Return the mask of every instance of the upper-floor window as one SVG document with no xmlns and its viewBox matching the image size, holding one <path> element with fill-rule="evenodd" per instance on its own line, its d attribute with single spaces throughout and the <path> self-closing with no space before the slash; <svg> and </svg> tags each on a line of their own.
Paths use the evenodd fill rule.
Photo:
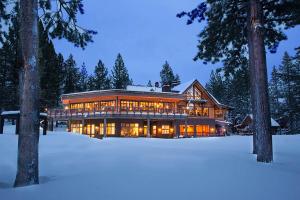
<svg viewBox="0 0 300 200">
<path fill-rule="evenodd" d="M 223 111 L 220 109 L 215 109 L 215 117 L 218 118 L 223 118 Z"/>
<path fill-rule="evenodd" d="M 201 96 L 201 92 L 198 88 L 194 87 L 192 87 L 187 91 L 186 95 L 188 100 L 193 99 L 201 99 L 202 95 Z"/>
</svg>

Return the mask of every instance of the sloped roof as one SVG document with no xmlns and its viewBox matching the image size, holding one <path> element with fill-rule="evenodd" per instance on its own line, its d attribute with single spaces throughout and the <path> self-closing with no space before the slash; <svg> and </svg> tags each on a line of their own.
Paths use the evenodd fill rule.
<svg viewBox="0 0 300 200">
<path fill-rule="evenodd" d="M 181 84 L 177 86 L 176 86 L 171 90 L 173 91 L 180 92 L 178 93 L 182 94 L 188 90 L 192 85 L 197 84 L 201 87 L 204 92 L 210 97 L 212 101 L 216 103 L 218 106 L 228 108 L 232 108 L 219 102 L 212 94 L 207 91 L 197 79 L 193 79 L 189 81 Z"/>
<path fill-rule="evenodd" d="M 271 126 L 274 127 L 280 127 L 279 123 L 275 120 L 272 118 L 271 119 Z M 248 117 L 252 118 L 250 119 L 253 120 L 253 114 L 248 114 L 244 119 L 242 122 L 243 123 L 246 119 Z"/>
<path fill-rule="evenodd" d="M 152 87 L 137 85 L 128 85 L 126 89 L 126 90 L 130 91 L 134 91 L 149 92 L 162 92 L 162 88 L 156 87 Z"/>
<path fill-rule="evenodd" d="M 182 94 L 183 93 L 196 81 L 198 80 L 195 79 L 193 79 L 189 81 L 176 86 L 171 90 L 178 92 Z"/>
</svg>

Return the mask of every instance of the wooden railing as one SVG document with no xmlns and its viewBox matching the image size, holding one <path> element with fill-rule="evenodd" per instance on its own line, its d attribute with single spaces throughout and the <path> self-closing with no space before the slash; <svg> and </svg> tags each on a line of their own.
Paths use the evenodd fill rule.
<svg viewBox="0 0 300 200">
<path fill-rule="evenodd" d="M 114 107 L 107 107 L 99 110 L 95 109 L 91 110 L 92 109 L 66 109 L 68 110 L 60 109 L 54 109 L 48 110 L 48 116 L 54 118 L 61 118 L 82 117 L 109 117 L 132 116 L 147 116 L 166 117 L 179 118 L 186 117 L 187 115 L 186 110 L 176 109 L 178 110 L 172 109 L 156 109 L 152 110 L 136 109 L 138 108 L 132 109 L 125 109 L 123 108 L 118 110 Z"/>
</svg>

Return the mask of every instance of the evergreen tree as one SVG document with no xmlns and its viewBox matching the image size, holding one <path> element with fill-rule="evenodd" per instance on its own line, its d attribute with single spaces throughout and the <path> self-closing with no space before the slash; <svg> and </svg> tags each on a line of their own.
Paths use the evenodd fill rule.
<svg viewBox="0 0 300 200">
<path fill-rule="evenodd" d="M 72 54 L 71 54 L 67 60 L 66 60 L 64 65 L 65 69 L 65 73 L 64 84 L 63 89 L 64 93 L 71 93 L 80 91 L 81 88 L 80 87 L 79 81 L 80 77 L 80 73 Z"/>
<path fill-rule="evenodd" d="M 276 119 L 277 119 L 282 116 L 283 110 L 283 106 L 284 106 L 282 101 L 283 97 L 282 92 L 282 82 L 280 79 L 280 77 L 278 71 L 274 65 L 271 74 L 271 78 L 269 84 L 269 88 L 270 104 L 271 116 Z"/>
<path fill-rule="evenodd" d="M 149 80 L 147 84 L 147 87 L 153 87 L 151 80 Z"/>
<path fill-rule="evenodd" d="M 1 98 L 0 103 L 0 110 L 19 110 L 19 78 L 20 62 L 19 51 L 20 53 L 19 44 L 19 37 L 18 33 L 19 29 L 18 15 L 18 4 L 16 4 L 11 15 L 11 22 L 8 28 L 8 33 L 4 37 L 5 40 L 2 46 L 0 54 L 1 59 L 0 74 L 0 91 L 4 98 Z"/>
<path fill-rule="evenodd" d="M 249 74 L 247 66 L 244 66 L 237 70 L 234 74 L 229 75 L 222 74 L 219 69 L 216 72 L 212 71 L 211 73 L 209 82 L 206 85 L 207 90 L 222 103 L 230 106 L 235 108 L 230 114 L 234 117 L 239 116 L 243 117 L 250 113 L 250 103 L 249 78 Z"/>
<path fill-rule="evenodd" d="M 224 98 L 225 88 L 224 82 L 223 82 L 221 74 L 219 72 L 212 70 L 211 75 L 210 73 L 210 78 L 208 82 L 205 87 L 213 96 L 221 102 L 224 102 Z"/>
<path fill-rule="evenodd" d="M 290 28 L 300 24 L 300 2 L 297 0 L 286 1 L 278 0 L 271 1 L 249 0 L 245 1 L 235 0 L 206 0 L 196 8 L 189 12 L 180 12 L 177 17 L 188 16 L 187 24 L 191 24 L 196 20 L 200 22 L 207 19 L 206 25 L 199 35 L 200 38 L 198 48 L 198 52 L 194 60 L 201 59 L 207 62 L 229 61 L 232 62 L 245 60 L 247 52 L 249 56 L 251 95 L 251 100 L 253 116 L 254 132 L 253 153 L 257 154 L 257 161 L 262 162 L 271 162 L 273 158 L 272 141 L 270 122 L 270 112 L 268 98 L 265 46 L 269 48 L 272 53 L 275 53 L 278 45 L 280 41 L 287 39 L 286 35 L 282 32 L 282 27 Z M 228 73 L 234 73 L 235 65 L 232 65 L 231 69 Z"/>
<path fill-rule="evenodd" d="M 293 130 L 297 129 L 297 122 L 299 118 L 299 102 L 300 104 L 299 97 L 299 85 L 299 81 L 300 77 L 299 70 L 299 66 L 287 52 L 286 51 L 283 57 L 282 63 L 279 67 L 279 75 L 282 82 L 282 88 L 283 94 L 285 101 L 285 105 L 283 109 L 285 115 L 288 116 L 289 122 L 289 127 Z"/>
<path fill-rule="evenodd" d="M 61 92 L 61 81 L 62 67 L 59 63 L 58 57 L 55 51 L 54 46 L 52 42 L 48 37 L 47 33 L 44 29 L 43 25 L 40 21 L 39 24 L 39 56 L 40 90 L 40 102 L 41 110 L 44 110 L 46 108 L 53 108 L 58 106 L 58 103 Z"/>
<path fill-rule="evenodd" d="M 102 90 L 109 89 L 110 87 L 110 80 L 108 74 L 108 70 L 105 66 L 103 62 L 100 59 L 95 67 L 94 74 L 92 78 L 93 88 L 95 90 Z"/>
<path fill-rule="evenodd" d="M 180 84 L 180 79 L 178 74 L 174 75 L 172 67 L 171 67 L 167 61 L 166 61 L 164 65 L 163 64 L 162 69 L 160 73 L 161 83 L 162 87 L 164 85 L 168 85 L 172 88 Z"/>
<path fill-rule="evenodd" d="M 126 89 L 127 86 L 131 84 L 132 84 L 132 80 L 129 77 L 128 71 L 127 70 L 124 64 L 121 54 L 118 54 L 117 59 L 116 58 L 115 64 L 112 71 L 112 75 L 111 79 L 112 83 L 112 87 L 115 89 Z"/>
<path fill-rule="evenodd" d="M 79 84 L 80 90 L 78 91 L 87 91 L 88 87 L 89 76 L 87 71 L 85 63 L 83 63 L 80 70 L 80 75 L 78 76 L 80 76 L 78 84 Z"/>
</svg>

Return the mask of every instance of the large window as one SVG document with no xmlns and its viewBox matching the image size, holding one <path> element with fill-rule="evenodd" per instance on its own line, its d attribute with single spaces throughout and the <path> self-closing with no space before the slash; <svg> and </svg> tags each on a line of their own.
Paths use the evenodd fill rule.
<svg viewBox="0 0 300 200">
<path fill-rule="evenodd" d="M 197 125 L 196 127 L 196 131 L 198 136 L 208 136 L 210 131 L 209 126 L 210 125 Z"/>
<path fill-rule="evenodd" d="M 138 137 L 139 135 L 139 124 L 137 123 L 121 123 L 121 136 L 130 137 Z"/>
<path fill-rule="evenodd" d="M 136 110 L 139 108 L 138 104 L 139 106 L 139 102 L 135 101 L 128 101 L 122 100 L 121 103 L 121 110 L 130 111 Z"/>
<path fill-rule="evenodd" d="M 83 127 L 81 123 L 72 123 L 71 126 L 71 132 L 78 133 L 82 134 L 83 132 Z"/>
<path fill-rule="evenodd" d="M 223 118 L 223 111 L 220 109 L 215 109 L 215 117 L 218 118 Z"/>
<path fill-rule="evenodd" d="M 197 106 L 195 112 L 197 113 L 194 113 L 198 116 L 209 117 L 209 108 L 205 107 L 203 107 Z"/>
<path fill-rule="evenodd" d="M 186 126 L 187 130 L 187 136 L 194 136 L 194 125 L 188 125 Z M 180 135 L 184 136 L 185 134 L 185 125 L 180 125 Z"/>
<path fill-rule="evenodd" d="M 186 97 L 188 100 L 193 99 L 201 99 L 201 95 L 202 97 L 200 90 L 196 87 L 191 87 L 186 93 Z"/>
<path fill-rule="evenodd" d="M 106 130 L 106 135 L 108 136 L 115 135 L 115 123 L 107 123 Z M 102 123 L 100 123 L 99 130 L 99 134 L 102 135 L 104 134 L 104 124 Z"/>
<path fill-rule="evenodd" d="M 170 134 L 170 125 L 162 125 L 162 134 Z"/>
</svg>

